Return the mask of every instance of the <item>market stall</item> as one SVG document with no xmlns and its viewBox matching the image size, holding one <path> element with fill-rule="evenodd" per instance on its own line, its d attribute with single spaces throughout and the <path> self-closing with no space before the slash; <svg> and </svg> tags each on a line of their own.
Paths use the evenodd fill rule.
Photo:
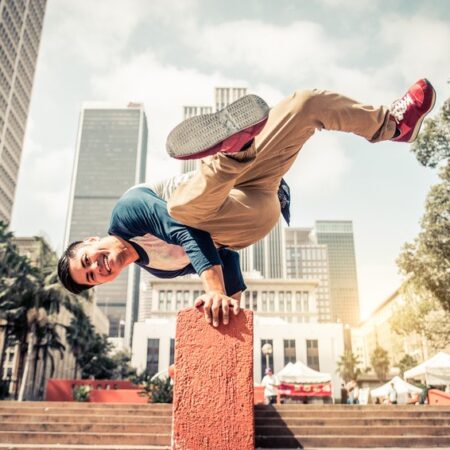
<svg viewBox="0 0 450 450">
<path fill-rule="evenodd" d="M 300 362 L 293 363 L 289 362 L 281 371 L 276 374 L 280 383 L 278 390 L 280 400 L 287 399 L 306 401 L 310 398 L 318 397 L 324 399 L 332 399 L 332 387 L 330 374 L 322 373 L 312 369 Z"/>
<path fill-rule="evenodd" d="M 450 386 L 450 354 L 443 352 L 439 352 L 428 360 L 409 370 L 404 373 L 405 379 L 417 379 L 424 380 L 427 385 L 436 386 Z"/>
<path fill-rule="evenodd" d="M 393 378 L 393 379 L 379 387 L 371 390 L 370 394 L 372 398 L 387 399 L 391 388 L 392 383 L 397 393 L 397 404 L 407 404 L 409 398 L 415 394 L 419 395 L 423 390 L 409 383 L 397 376 Z"/>
</svg>

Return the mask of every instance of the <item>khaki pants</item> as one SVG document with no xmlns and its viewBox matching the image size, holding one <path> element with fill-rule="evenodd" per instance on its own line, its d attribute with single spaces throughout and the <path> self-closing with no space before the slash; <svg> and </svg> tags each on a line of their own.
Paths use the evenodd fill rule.
<svg viewBox="0 0 450 450">
<path fill-rule="evenodd" d="M 297 91 L 271 109 L 267 123 L 250 148 L 238 154 L 247 158 L 240 162 L 221 153 L 203 159 L 199 169 L 192 178 L 178 187 L 171 196 L 168 202 L 169 215 L 186 225 L 209 232 L 216 244 L 236 249 L 244 248 L 258 241 L 268 234 L 278 221 L 280 214 L 280 206 L 277 195 L 280 180 L 290 168 L 303 145 L 314 133 L 316 129 L 334 130 L 354 133 L 374 142 L 390 139 L 395 133 L 395 122 L 389 119 L 389 112 L 387 108 L 364 105 L 342 95 L 326 91 L 314 90 L 310 91 Z"/>
</svg>

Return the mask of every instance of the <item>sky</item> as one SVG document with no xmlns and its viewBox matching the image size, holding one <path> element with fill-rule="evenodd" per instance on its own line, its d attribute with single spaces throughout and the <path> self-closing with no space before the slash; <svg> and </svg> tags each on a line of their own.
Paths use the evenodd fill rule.
<svg viewBox="0 0 450 450">
<path fill-rule="evenodd" d="M 338 91 L 365 103 L 389 105 L 419 78 L 428 77 L 438 93 L 435 115 L 450 92 L 450 11 L 447 1 L 318 0 L 314 1 L 286 0 L 227 0 L 48 0 L 11 225 L 16 236 L 40 235 L 46 237 L 59 254 L 62 250 L 79 117 L 83 102 L 96 101 L 115 103 L 144 102 L 149 129 L 147 180 L 158 181 L 180 172 L 181 164 L 165 154 L 165 136 L 182 119 L 182 105 L 212 105 L 216 85 L 246 87 L 273 105 L 296 89 L 318 88 Z M 286 177 L 292 191 L 291 226 L 312 227 L 315 220 L 353 220 L 361 309 L 363 319 L 402 283 L 395 261 L 404 243 L 412 240 L 419 231 L 426 195 L 431 185 L 438 181 L 435 171 L 420 166 L 406 144 L 387 142 L 372 144 L 357 136 L 321 130 L 304 146 L 294 166 Z"/>
</svg>

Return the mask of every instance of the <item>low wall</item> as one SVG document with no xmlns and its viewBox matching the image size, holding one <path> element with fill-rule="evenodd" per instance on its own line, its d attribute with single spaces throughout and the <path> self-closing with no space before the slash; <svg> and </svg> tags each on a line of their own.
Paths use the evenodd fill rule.
<svg viewBox="0 0 450 450">
<path fill-rule="evenodd" d="M 73 394 L 73 388 L 76 386 L 91 386 L 91 391 L 90 395 L 91 401 L 100 402 L 111 402 L 146 403 L 146 397 L 141 398 L 136 394 L 141 390 L 139 386 L 135 385 L 129 381 L 117 380 L 78 380 L 56 379 L 49 379 L 47 385 L 46 396 L 45 401 L 74 401 Z M 125 401 L 126 397 L 133 401 Z"/>
<path fill-rule="evenodd" d="M 450 405 L 450 393 L 448 393 L 435 389 L 430 389 L 428 392 L 428 396 L 429 404 L 432 405 Z"/>
</svg>

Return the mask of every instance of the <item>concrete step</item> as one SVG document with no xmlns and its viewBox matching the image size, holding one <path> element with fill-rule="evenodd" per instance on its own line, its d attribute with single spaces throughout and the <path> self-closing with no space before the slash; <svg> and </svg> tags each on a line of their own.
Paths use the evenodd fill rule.
<svg viewBox="0 0 450 450">
<path fill-rule="evenodd" d="M 450 426 L 444 427 L 437 427 L 419 426 L 415 427 L 393 426 L 375 426 L 371 427 L 361 426 L 329 426 L 325 427 L 321 426 L 272 426 L 256 426 L 256 434 L 262 436 L 268 435 L 285 436 L 293 435 L 310 436 L 330 435 L 337 436 L 350 436 L 354 435 L 373 436 L 421 436 L 425 435 L 436 436 L 450 436 Z"/>
<path fill-rule="evenodd" d="M 172 448 L 169 446 L 163 446 L 141 445 L 137 446 L 123 445 L 110 445 L 106 446 L 100 445 L 66 445 L 62 446 L 58 444 L 4 444 L 0 443 L 0 449 L 7 450 L 79 450 L 169 450 Z"/>
<path fill-rule="evenodd" d="M 450 411 L 450 405 L 372 405 L 355 405 L 333 404 L 308 404 L 286 403 L 284 404 L 260 405 L 255 405 L 255 410 L 281 410 L 285 409 L 308 410 L 367 410 L 393 410 L 391 409 L 400 410 L 416 410 L 420 409 L 429 410 L 445 410 Z"/>
<path fill-rule="evenodd" d="M 43 414 L 50 415 L 71 414 L 78 415 L 85 414 L 91 416 L 108 414 L 123 415 L 138 414 L 142 416 L 150 416 L 171 415 L 172 413 L 171 409 L 153 409 L 153 408 L 137 410 L 131 409 L 112 409 L 104 408 L 92 409 L 81 411 L 81 410 L 68 407 L 63 409 L 46 407 L 47 408 L 15 408 L 1 409 L 0 414 L 8 413 L 9 414 L 32 414 L 36 415 Z"/>
<path fill-rule="evenodd" d="M 171 422 L 167 421 L 166 423 L 156 423 L 152 422 L 144 424 L 126 423 L 105 423 L 101 424 L 85 423 L 78 423 L 74 422 L 70 423 L 63 422 L 55 423 L 51 422 L 37 423 L 0 422 L 0 431 L 8 431 L 59 432 L 82 433 L 86 432 L 105 433 L 141 433 L 144 431 L 147 433 L 156 433 L 171 434 Z"/>
<path fill-rule="evenodd" d="M 450 426 L 449 420 L 440 418 L 436 419 L 425 418 L 401 419 L 388 419 L 377 417 L 373 418 L 356 420 L 344 418 L 332 419 L 309 419 L 289 418 L 291 419 L 271 418 L 255 419 L 256 426 L 275 425 L 300 426 L 304 425 L 313 426 L 344 426 L 348 425 L 371 426 L 384 426 L 391 425 L 395 426 L 399 425 L 406 426 L 418 426 L 422 425 L 427 426 Z"/>
<path fill-rule="evenodd" d="M 53 414 L 49 415 L 45 414 L 41 415 L 29 414 L 6 414 L 0 415 L 0 423 L 3 421 L 14 421 L 18 423 L 60 422 L 83 423 L 103 423 L 107 422 L 128 423 L 140 423 L 144 424 L 153 423 L 171 423 L 172 419 L 171 415 L 147 416 L 149 415 L 136 415 L 130 414 L 125 416 L 117 415 L 112 415 L 110 411 L 107 415 L 95 415 L 93 416 L 85 414 L 80 415 L 68 414 Z"/>
<path fill-rule="evenodd" d="M 23 431 L 0 431 L 0 442 L 4 443 L 29 444 L 60 444 L 64 445 L 68 444 L 83 445 L 149 445 L 169 446 L 171 441 L 171 433 L 156 433 L 109 433 L 105 434 L 85 432 L 83 433 L 75 433 L 69 434 L 65 432 L 34 432 L 32 431 L 24 433 Z"/>
<path fill-rule="evenodd" d="M 46 408 L 59 409 L 59 410 L 68 408 L 80 410 L 103 409 L 145 410 L 149 409 L 164 410 L 172 410 L 172 404 L 160 403 L 135 404 L 123 403 L 101 403 L 79 402 L 14 402 L 0 401 L 0 410 L 7 409 L 19 409 L 23 408 L 27 409 L 34 408 L 39 409 Z"/>
<path fill-rule="evenodd" d="M 352 418 L 380 417 L 389 418 L 408 418 L 421 417 L 446 418 L 450 420 L 450 412 L 436 411 L 413 411 L 409 412 L 405 411 L 369 411 L 365 412 L 351 411 L 300 411 L 282 410 L 284 411 L 255 411 L 255 418 L 275 417 L 318 418 L 337 418 L 341 417 Z"/>
<path fill-rule="evenodd" d="M 256 447 L 270 449 L 307 448 L 354 448 L 391 447 L 412 448 L 423 447 L 427 449 L 437 447 L 450 446 L 450 438 L 443 436 L 439 437 L 433 436 L 413 436 L 409 437 L 397 436 L 367 436 L 363 435 L 351 436 L 303 436 L 299 435 L 285 436 L 264 436 L 256 435 Z"/>
</svg>

